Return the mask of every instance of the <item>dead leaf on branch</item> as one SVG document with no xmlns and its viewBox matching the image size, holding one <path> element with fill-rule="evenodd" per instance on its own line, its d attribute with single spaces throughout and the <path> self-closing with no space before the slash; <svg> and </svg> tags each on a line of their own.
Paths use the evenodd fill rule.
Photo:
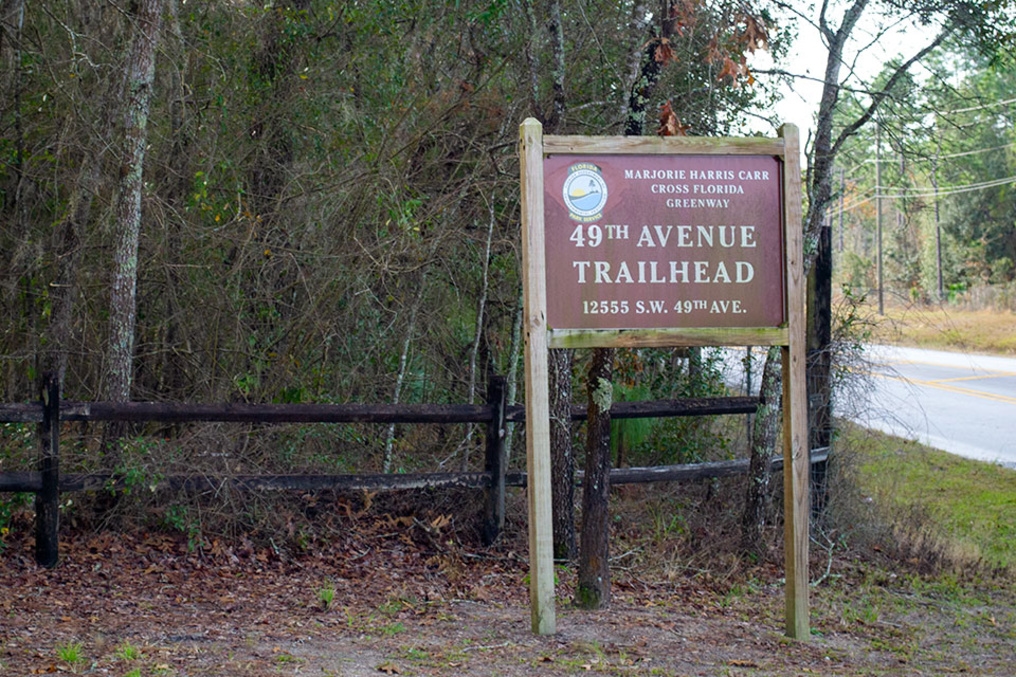
<svg viewBox="0 0 1016 677">
<path fill-rule="evenodd" d="M 673 110 L 671 102 L 667 101 L 661 106 L 660 121 L 660 125 L 656 131 L 658 136 L 686 136 L 690 126 L 686 125 L 682 125 Z"/>
<path fill-rule="evenodd" d="M 694 28 L 698 21 L 697 11 L 699 7 L 699 0 L 681 0 L 672 2 L 670 6 L 669 19 L 671 23 L 671 30 L 675 32 L 679 35 L 684 35 L 687 29 Z"/>
<path fill-rule="evenodd" d="M 654 59 L 656 62 L 664 65 L 669 62 L 676 62 L 677 60 L 676 54 L 670 42 L 667 38 L 661 38 L 654 51 Z"/>
<path fill-rule="evenodd" d="M 744 78 L 749 85 L 753 84 L 755 80 L 747 66 L 746 58 L 742 56 L 741 61 L 737 63 L 729 57 L 723 57 L 723 67 L 716 80 L 722 80 L 726 77 L 730 77 L 732 81 L 732 86 L 737 87 L 740 83 L 740 79 Z"/>
<path fill-rule="evenodd" d="M 754 53 L 760 49 L 766 49 L 768 44 L 768 34 L 766 26 L 762 19 L 747 12 L 742 11 L 735 15 L 729 27 L 734 30 L 723 35 L 716 35 L 710 40 L 706 50 L 706 62 L 711 63 L 722 63 L 722 68 L 717 78 L 718 81 L 730 77 L 732 87 L 738 87 L 742 81 L 750 85 L 754 84 L 755 80 L 747 65 L 747 54 Z"/>
<path fill-rule="evenodd" d="M 740 18 L 745 24 L 745 28 L 741 35 L 741 40 L 747 50 L 753 53 L 758 49 L 765 49 L 768 42 L 768 36 L 766 28 L 763 22 L 756 17 L 748 14 L 743 14 Z"/>
</svg>

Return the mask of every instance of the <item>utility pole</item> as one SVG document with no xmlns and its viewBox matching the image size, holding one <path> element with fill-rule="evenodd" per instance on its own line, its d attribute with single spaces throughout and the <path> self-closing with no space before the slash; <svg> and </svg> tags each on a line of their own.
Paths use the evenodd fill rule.
<svg viewBox="0 0 1016 677">
<path fill-rule="evenodd" d="M 838 246 L 838 251 L 842 252 L 844 248 L 844 207 L 845 185 L 845 170 L 841 167 L 840 170 L 839 210 Z"/>
<path fill-rule="evenodd" d="M 936 256 L 938 300 L 940 304 L 945 300 L 943 279 L 942 258 L 941 228 L 940 221 L 940 209 L 939 192 L 937 174 L 941 148 L 940 139 L 936 124 L 936 154 L 933 165 L 932 181 L 934 192 Z"/>
<path fill-rule="evenodd" d="M 905 262 L 908 256 L 908 241 L 906 231 L 907 221 L 905 211 L 907 207 L 906 201 L 903 197 L 898 197 L 893 201 L 893 206 L 896 218 L 896 232 L 895 241 L 893 244 L 898 254 L 900 261 Z M 898 170 L 898 185 L 906 185 L 905 180 L 905 163 L 902 145 L 897 152 L 897 156 L 899 165 Z"/>
<path fill-rule="evenodd" d="M 877 256 L 877 277 L 878 311 L 879 315 L 884 315 L 883 270 L 882 216 L 881 161 L 881 128 L 876 117 L 876 185 L 875 189 L 876 207 L 876 218 L 877 232 L 876 236 Z"/>
</svg>

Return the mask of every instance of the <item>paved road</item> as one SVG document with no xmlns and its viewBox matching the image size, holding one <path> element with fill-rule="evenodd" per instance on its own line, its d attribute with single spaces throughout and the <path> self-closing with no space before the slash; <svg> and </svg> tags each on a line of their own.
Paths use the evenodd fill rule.
<svg viewBox="0 0 1016 677">
<path fill-rule="evenodd" d="M 868 352 L 872 370 L 848 384 L 838 399 L 838 414 L 851 418 L 866 426 L 900 436 L 918 440 L 931 446 L 974 459 L 999 462 L 1016 467 L 1016 359 L 960 353 L 885 346 L 871 346 Z"/>
<path fill-rule="evenodd" d="M 973 459 L 998 462 L 1016 468 L 1016 359 L 990 356 L 886 346 L 869 346 L 864 355 L 865 364 L 854 370 L 854 375 L 839 387 L 836 402 L 836 415 L 897 436 L 920 441 L 930 446 Z M 734 388 L 745 390 L 742 349 L 721 352 L 727 382 Z M 753 350 L 754 377 L 751 390 L 756 392 L 764 349 Z"/>
</svg>

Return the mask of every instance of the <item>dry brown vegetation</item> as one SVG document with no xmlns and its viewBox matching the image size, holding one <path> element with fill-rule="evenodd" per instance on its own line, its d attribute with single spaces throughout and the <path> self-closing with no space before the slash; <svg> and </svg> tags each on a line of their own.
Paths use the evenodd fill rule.
<svg viewBox="0 0 1016 677">
<path fill-rule="evenodd" d="M 873 328 L 873 339 L 880 342 L 901 344 L 926 348 L 992 353 L 1011 355 L 1016 353 L 1016 314 L 1008 310 L 972 309 L 946 304 L 940 305 L 903 305 L 889 304 L 885 309 L 885 317 L 878 317 L 872 306 L 866 309 L 875 324 Z"/>
</svg>

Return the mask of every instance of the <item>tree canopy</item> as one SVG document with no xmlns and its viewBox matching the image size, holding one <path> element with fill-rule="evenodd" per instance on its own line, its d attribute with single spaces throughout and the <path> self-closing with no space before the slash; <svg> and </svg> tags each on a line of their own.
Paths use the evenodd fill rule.
<svg viewBox="0 0 1016 677">
<path fill-rule="evenodd" d="M 108 4 L 69 0 L 55 5 L 6 0 L 0 6 L 0 149 L 0 251 L 8 263 L 0 274 L 0 379 L 7 400 L 25 398 L 40 370 L 59 367 L 69 399 L 101 398 L 110 383 L 115 335 L 108 332 L 119 310 L 134 312 L 130 399 L 279 402 L 312 401 L 470 401 L 490 373 L 512 374 L 520 341 L 513 329 L 519 309 L 517 127 L 532 114 L 562 133 L 620 134 L 633 106 L 641 106 L 648 134 L 668 123 L 689 134 L 729 134 L 743 124 L 747 111 L 763 113 L 774 92 L 752 78 L 744 57 L 751 49 L 780 48 L 782 36 L 767 14 L 737 2 L 685 0 L 658 8 L 636 3 L 483 0 L 479 2 L 283 0 L 267 4 L 162 1 L 145 135 L 136 261 L 118 269 L 137 276 L 134 306 L 107 293 L 117 276 L 117 202 L 125 197 L 123 139 L 137 129 L 126 103 L 134 86 L 125 73 L 144 20 Z M 655 69 L 655 86 L 640 89 L 640 78 Z M 658 123 L 662 104 L 675 113 Z"/>
</svg>

